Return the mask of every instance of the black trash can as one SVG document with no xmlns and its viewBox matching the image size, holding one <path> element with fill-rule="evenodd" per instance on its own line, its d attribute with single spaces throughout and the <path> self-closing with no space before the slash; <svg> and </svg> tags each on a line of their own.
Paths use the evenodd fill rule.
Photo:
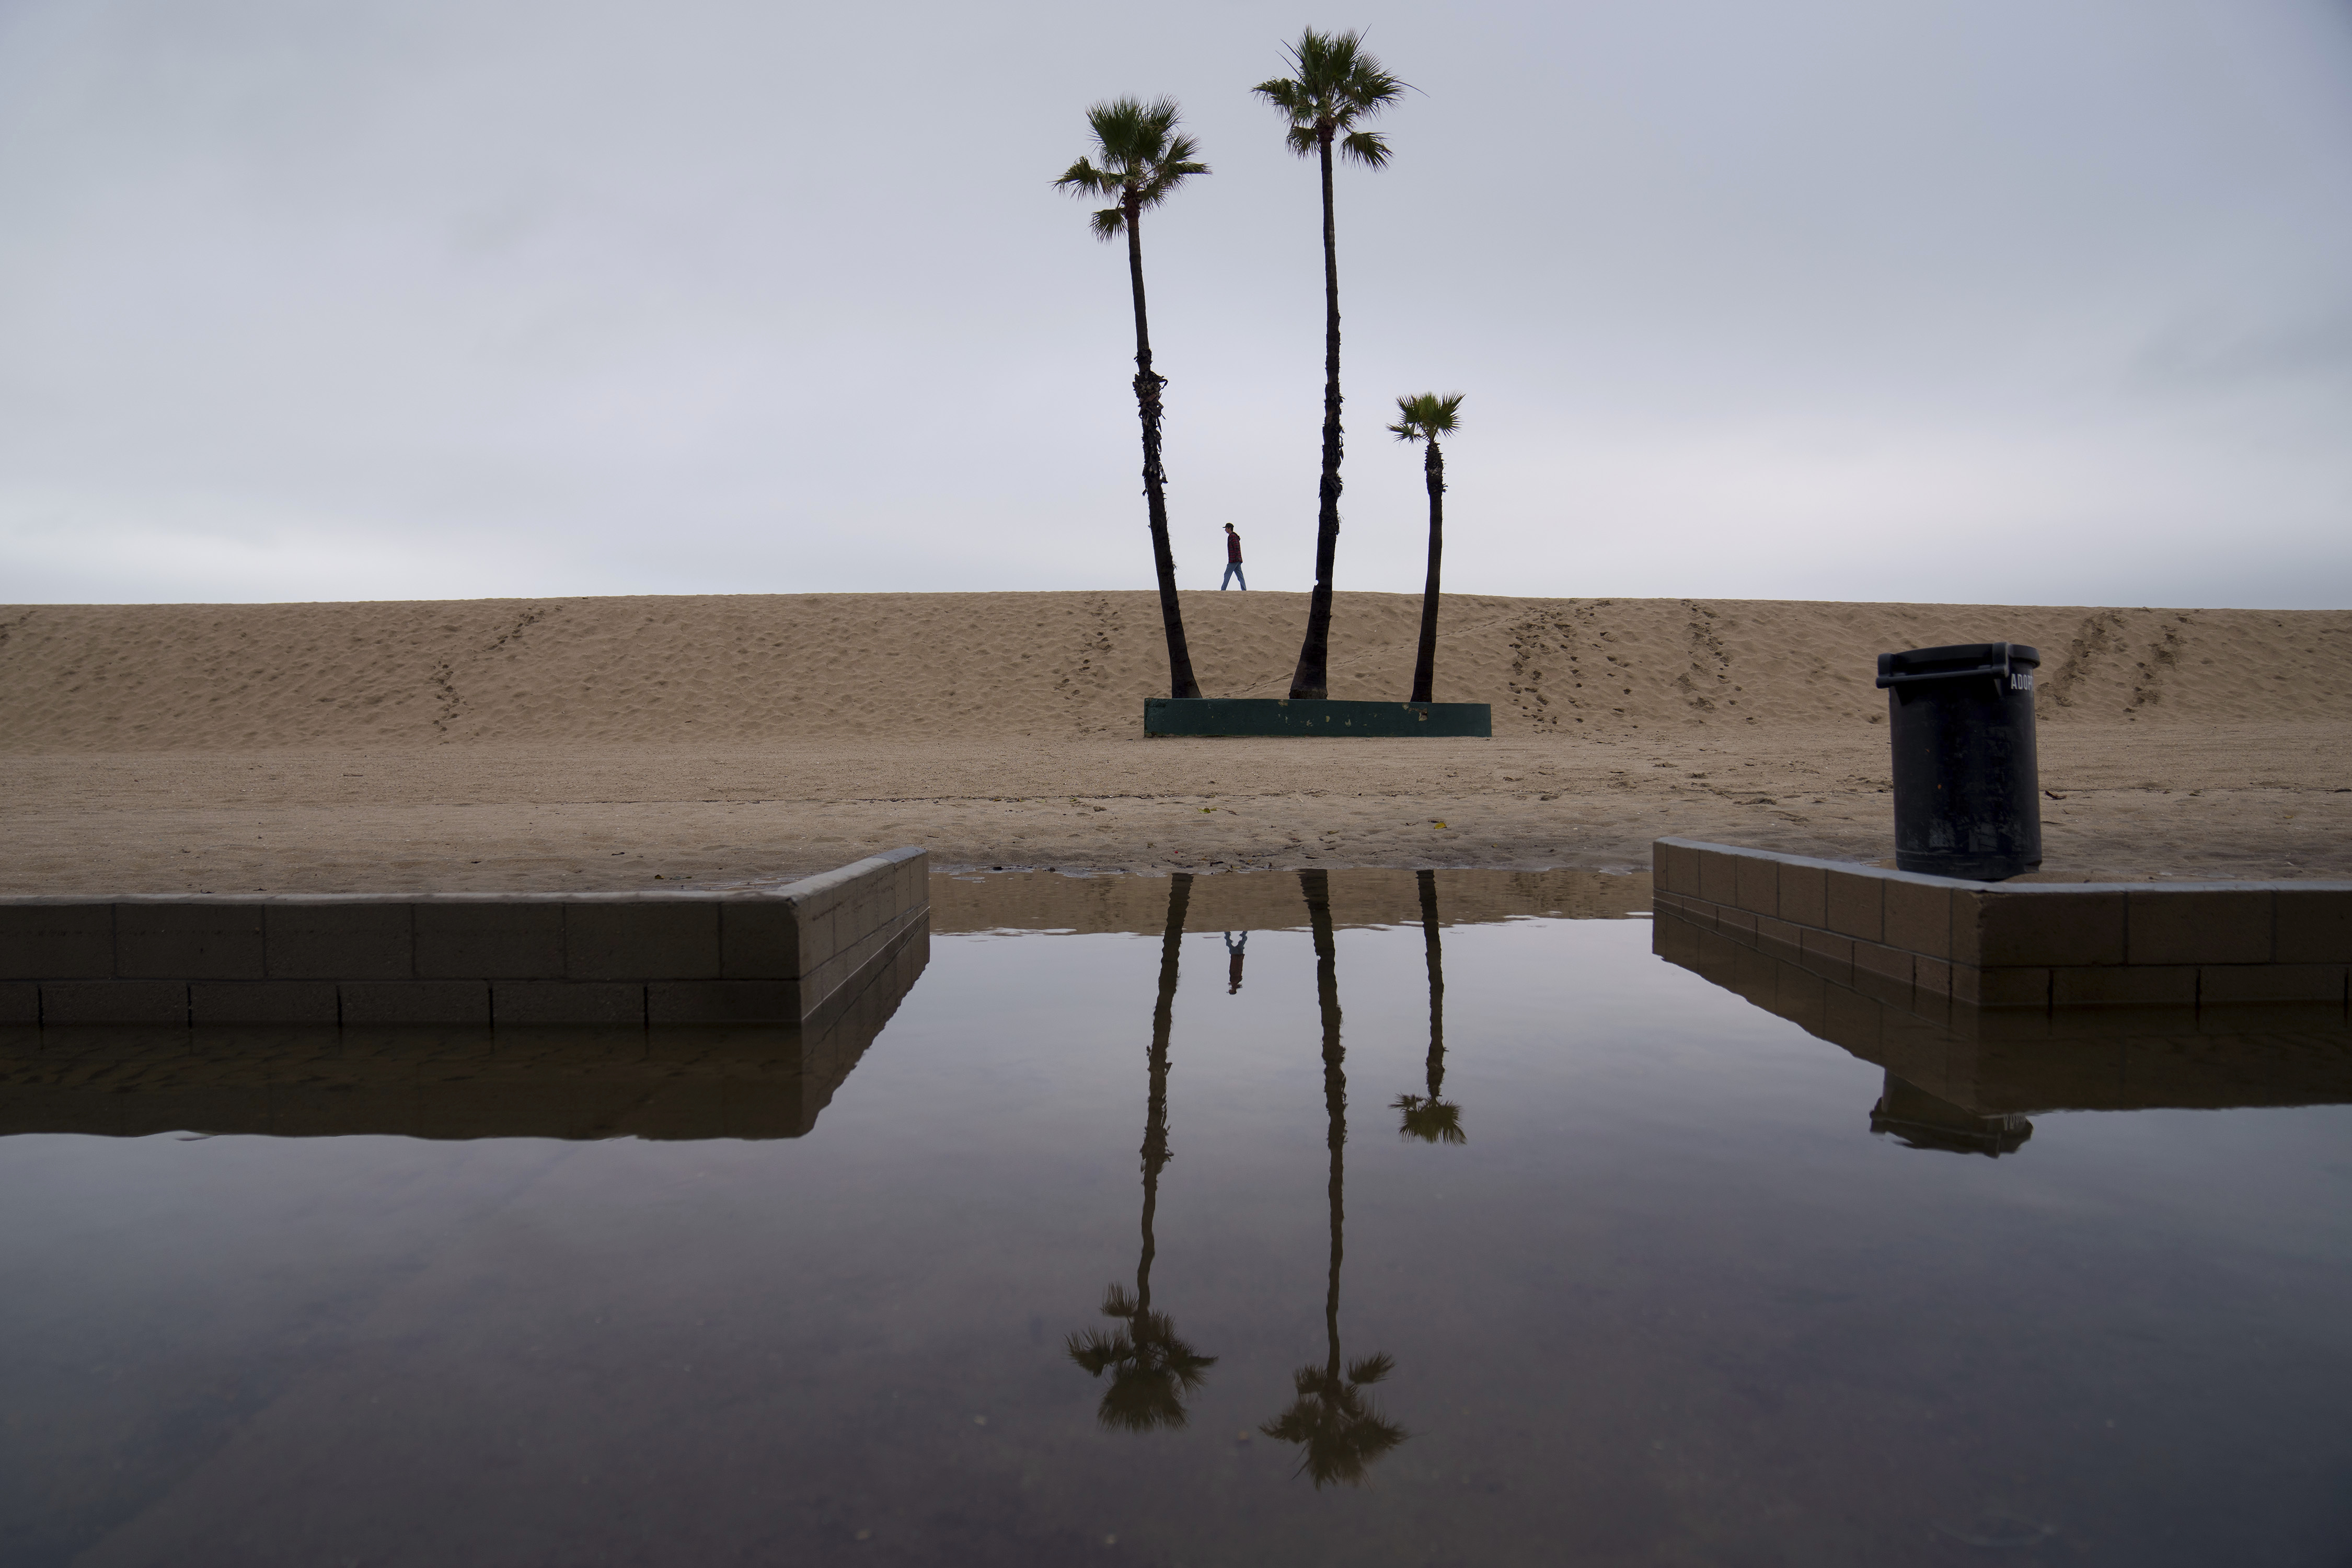
<svg viewBox="0 0 2352 1568">
<path fill-rule="evenodd" d="M 2042 858 L 2033 689 L 2039 650 L 2021 644 L 1991 643 L 1921 648 L 1879 656 L 1876 686 L 1888 690 L 1897 866 L 1902 870 L 1982 880 L 2000 880 L 2039 867 Z"/>
</svg>

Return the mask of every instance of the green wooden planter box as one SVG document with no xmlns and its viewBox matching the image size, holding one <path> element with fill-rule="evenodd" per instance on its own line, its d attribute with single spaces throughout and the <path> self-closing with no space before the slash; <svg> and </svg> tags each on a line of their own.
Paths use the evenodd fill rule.
<svg viewBox="0 0 2352 1568">
<path fill-rule="evenodd" d="M 1485 703 L 1412 703 L 1391 701 L 1272 699 L 1147 699 L 1145 719 L 1148 736 L 1314 736 L 1491 738 L 1491 705 Z"/>
</svg>

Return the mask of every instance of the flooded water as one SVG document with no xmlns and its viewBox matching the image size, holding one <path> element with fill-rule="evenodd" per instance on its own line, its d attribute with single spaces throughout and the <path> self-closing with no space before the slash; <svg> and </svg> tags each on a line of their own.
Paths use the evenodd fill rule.
<svg viewBox="0 0 2352 1568">
<path fill-rule="evenodd" d="M 928 947 L 830 1032 L 168 1038 L 54 1031 L 10 1044 L 0 1082 L 0 1536 L 11 1564 L 1009 1563 L 2328 1564 L 2352 1561 L 2352 1118 L 2344 1018 L 2128 1020 L 1990 1043 L 1901 1010 L 1861 1047 L 1810 1029 L 1764 969 L 1626 914 L 1648 902 L 1633 883 L 1330 876 L 943 884 Z"/>
</svg>

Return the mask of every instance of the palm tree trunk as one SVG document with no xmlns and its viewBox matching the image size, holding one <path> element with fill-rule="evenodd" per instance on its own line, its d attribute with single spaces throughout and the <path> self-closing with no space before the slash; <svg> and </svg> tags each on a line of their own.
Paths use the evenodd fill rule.
<svg viewBox="0 0 2352 1568">
<path fill-rule="evenodd" d="M 1154 1227 L 1158 1179 L 1168 1159 L 1167 1087 L 1173 1001 L 1178 985 L 1179 960 L 1192 880 L 1192 875 L 1179 872 L 1172 877 L 1165 924 L 1150 1058 L 1146 1137 L 1140 1150 L 1145 1190 L 1141 1223 L 1141 1249 L 1137 1278 L 1138 1323 L 1150 1306 L 1150 1275 L 1156 1252 Z"/>
<path fill-rule="evenodd" d="M 1327 1296 L 1328 1375 L 1336 1389 L 1342 1371 L 1339 1330 L 1339 1298 L 1343 1247 L 1344 1146 L 1346 1140 L 1346 1084 L 1336 976 L 1336 961 L 1327 872 L 1318 869 L 1299 872 L 1307 904 L 1317 959 L 1318 993 L 1321 1019 L 1328 1159 L 1329 1255 Z"/>
<path fill-rule="evenodd" d="M 1429 1100 L 1433 1102 L 1441 1099 L 1444 1068 L 1443 1002 L 1444 988 L 1442 966 L 1442 948 L 1433 870 L 1424 868 L 1418 873 L 1419 896 L 1423 931 L 1430 1013 L 1430 1044 L 1426 1059 L 1426 1081 Z"/>
<path fill-rule="evenodd" d="M 1411 701 L 1423 704 L 1433 701 L 1433 670 L 1439 605 L 1442 545 L 1442 498 L 1444 491 L 1443 456 L 1438 440 L 1433 436 L 1427 440 L 1424 468 L 1430 510 L 1427 565 L 1418 650 Z"/>
<path fill-rule="evenodd" d="M 1178 598 L 1164 496 L 1164 474 L 1160 458 L 1161 388 L 1166 382 L 1153 372 L 1139 237 L 1139 205 L 1131 199 L 1125 205 L 1137 346 L 1134 383 L 1142 430 L 1143 474 L 1150 534 L 1171 671 L 1171 696 L 1181 699 L 1197 699 L 1202 695 L 1192 670 Z"/>
<path fill-rule="evenodd" d="M 1337 276 L 1331 134 L 1326 131 L 1319 139 L 1326 296 L 1326 378 L 1316 576 L 1311 596 L 1307 626 L 1289 695 L 1295 699 L 1322 699 L 1328 695 L 1328 666 L 1334 562 L 1339 528 L 1340 468 L 1343 451 L 1340 379 L 1340 322 Z"/>
</svg>

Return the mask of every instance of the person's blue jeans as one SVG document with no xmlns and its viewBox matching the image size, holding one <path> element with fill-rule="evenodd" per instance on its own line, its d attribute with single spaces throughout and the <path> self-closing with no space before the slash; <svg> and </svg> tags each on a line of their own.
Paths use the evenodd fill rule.
<svg viewBox="0 0 2352 1568">
<path fill-rule="evenodd" d="M 1239 581 L 1242 592 L 1248 590 L 1241 562 L 1228 563 L 1224 575 L 1220 584 L 1220 591 L 1223 591 L 1234 581 Z"/>
</svg>

